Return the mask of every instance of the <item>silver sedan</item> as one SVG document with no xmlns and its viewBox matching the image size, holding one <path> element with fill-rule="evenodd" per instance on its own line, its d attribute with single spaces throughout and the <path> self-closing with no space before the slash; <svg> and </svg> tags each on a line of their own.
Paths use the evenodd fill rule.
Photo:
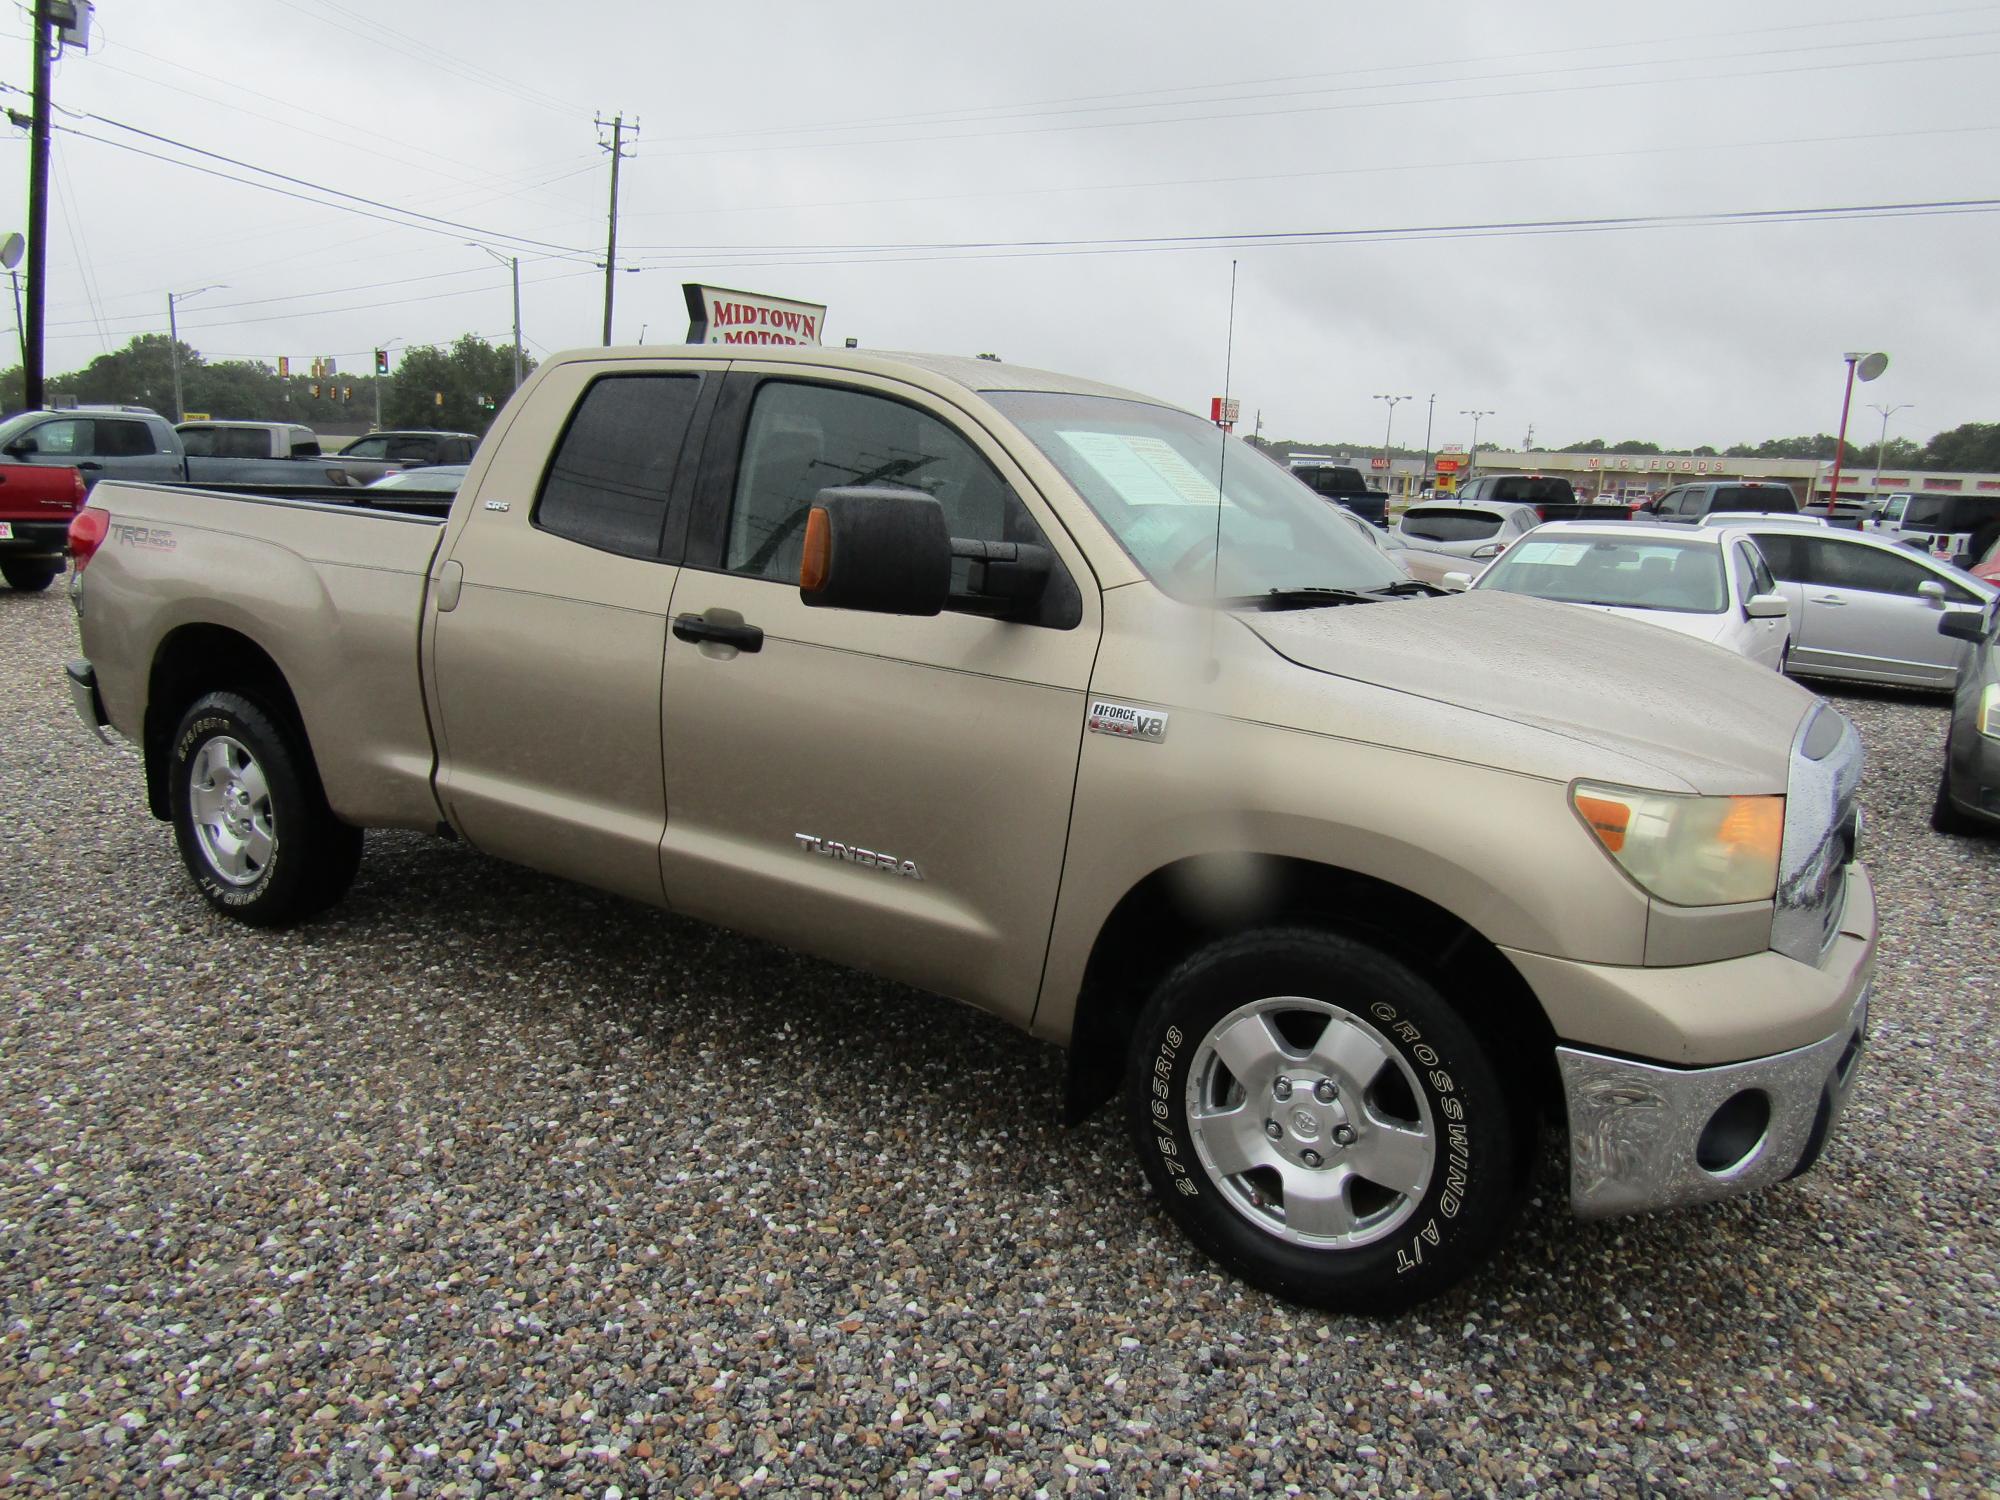
<svg viewBox="0 0 2000 1500">
<path fill-rule="evenodd" d="M 1793 640 L 1788 669 L 1795 674 L 1950 690 L 1964 644 L 1939 633 L 1938 621 L 1947 610 L 1987 608 L 2000 589 L 1909 548 L 1854 532 L 1764 524 L 1750 517 L 1725 530 L 1752 536 L 1792 607 Z"/>
</svg>

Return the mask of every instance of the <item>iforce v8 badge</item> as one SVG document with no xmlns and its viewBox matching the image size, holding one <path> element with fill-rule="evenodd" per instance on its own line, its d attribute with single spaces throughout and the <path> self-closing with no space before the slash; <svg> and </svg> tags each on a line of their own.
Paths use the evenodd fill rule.
<svg viewBox="0 0 2000 1500">
<path fill-rule="evenodd" d="M 1092 732 L 1156 743 L 1163 741 L 1167 730 L 1169 716 L 1166 712 L 1105 700 L 1091 700 L 1087 714 L 1087 729 Z"/>
</svg>

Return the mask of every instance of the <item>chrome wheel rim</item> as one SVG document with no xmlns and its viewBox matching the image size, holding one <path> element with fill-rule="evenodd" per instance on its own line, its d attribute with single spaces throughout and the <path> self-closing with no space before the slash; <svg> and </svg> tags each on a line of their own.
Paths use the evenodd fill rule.
<svg viewBox="0 0 2000 1500">
<path fill-rule="evenodd" d="M 239 888 L 255 883 L 268 868 L 275 850 L 275 829 L 270 792 L 262 767 L 240 742 L 228 736 L 217 736 L 203 744 L 188 769 L 189 808 L 195 836 L 206 863 L 218 878 Z"/>
<path fill-rule="evenodd" d="M 1317 1249 L 1350 1249 L 1371 1244 L 1396 1232 L 1413 1213 L 1431 1181 L 1437 1158 L 1436 1128 L 1424 1088 L 1413 1067 L 1372 1023 L 1336 1005 L 1301 996 L 1257 999 L 1232 1011 L 1209 1029 L 1194 1057 L 1187 1087 L 1186 1114 L 1197 1157 L 1222 1196 L 1248 1221 L 1286 1243 Z"/>
</svg>

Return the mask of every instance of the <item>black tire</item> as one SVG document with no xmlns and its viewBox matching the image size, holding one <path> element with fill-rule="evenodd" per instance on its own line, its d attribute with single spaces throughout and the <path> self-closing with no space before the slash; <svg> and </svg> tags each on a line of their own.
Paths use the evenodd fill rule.
<svg viewBox="0 0 2000 1500">
<path fill-rule="evenodd" d="M 283 926 L 313 915 L 340 900 L 353 880 L 361 857 L 362 831 L 341 822 L 329 808 L 302 739 L 279 718 L 236 692 L 213 692 L 197 700 L 182 717 L 170 746 L 168 777 L 173 828 L 181 856 L 201 893 L 216 909 L 237 920 L 257 926 Z M 241 848 L 241 860 L 232 870 L 227 853 Z M 233 792 L 242 792 L 241 804 L 228 802 Z M 216 802 L 228 803 L 227 812 L 215 812 Z"/>
<path fill-rule="evenodd" d="M 47 589 L 62 570 L 61 565 L 52 563 L 11 561 L 0 563 L 0 575 L 10 587 L 19 592 L 39 592 Z"/>
<path fill-rule="evenodd" d="M 1226 939 L 1185 960 L 1162 982 L 1136 1022 L 1126 1090 L 1135 1150 L 1169 1212 L 1198 1247 L 1243 1279 L 1289 1300 L 1335 1312 L 1391 1314 L 1444 1291 L 1486 1260 L 1507 1231 L 1526 1192 L 1534 1136 L 1532 1111 L 1504 1090 L 1492 1054 L 1431 980 L 1395 958 L 1352 938 L 1309 928 L 1273 927 Z M 1224 1020 L 1257 1005 L 1277 1007 L 1281 1060 L 1268 1085 L 1238 1079 L 1211 1044 Z M 1326 1181 L 1317 1203 L 1360 1214 L 1347 1244 L 1300 1244 L 1287 1226 L 1286 1191 Z M 1400 1169 L 1421 1183 L 1398 1193 L 1344 1169 L 1359 1162 L 1372 1172 L 1385 1144 L 1411 1150 L 1409 1126 L 1392 1127 L 1398 1118 L 1430 1133 L 1430 1164 Z M 1206 1121 L 1200 1145 L 1189 1115 L 1197 1098 L 1223 1109 L 1240 1093 L 1249 1109 L 1262 1098 L 1272 1117 L 1215 1116 Z M 1346 1075 L 1311 1065 L 1311 1047 L 1336 1038 L 1363 1061 Z M 1258 1164 L 1234 1175 L 1218 1171 L 1213 1153 L 1247 1137 L 1243 1160 L 1267 1149 L 1273 1165 Z M 1351 1081 L 1315 1102 L 1313 1074 Z M 1221 1121 L 1241 1118 L 1246 1135 L 1233 1135 Z M 1300 1194 L 1301 1224 L 1316 1205 Z M 1283 1138 L 1263 1144 L 1275 1125 Z"/>
<path fill-rule="evenodd" d="M 1945 765 L 1941 771 L 1939 783 L 1930 816 L 1930 825 L 1934 831 L 1945 835 L 1970 836 L 1983 832 L 1980 825 L 1959 810 L 1951 801 L 1949 789 L 1949 766 L 1950 748 L 1948 740 L 1945 752 Z"/>
</svg>

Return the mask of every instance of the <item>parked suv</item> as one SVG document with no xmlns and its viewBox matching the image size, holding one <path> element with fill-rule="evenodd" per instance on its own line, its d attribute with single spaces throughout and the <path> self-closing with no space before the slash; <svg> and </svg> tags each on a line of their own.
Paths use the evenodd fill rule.
<svg viewBox="0 0 2000 1500">
<path fill-rule="evenodd" d="M 1724 481 L 1684 485 L 1668 490 L 1657 500 L 1639 506 L 1637 512 L 1650 515 L 1657 521 L 1672 523 L 1693 523 L 1714 512 L 1769 513 L 1797 513 L 1801 510 L 1791 486 L 1777 482 Z"/>
<path fill-rule="evenodd" d="M 1863 528 L 1918 547 L 1962 567 L 1971 567 L 2000 541 L 2000 496 L 1896 494 L 1889 496 L 1878 515 L 1865 522 Z"/>
</svg>

